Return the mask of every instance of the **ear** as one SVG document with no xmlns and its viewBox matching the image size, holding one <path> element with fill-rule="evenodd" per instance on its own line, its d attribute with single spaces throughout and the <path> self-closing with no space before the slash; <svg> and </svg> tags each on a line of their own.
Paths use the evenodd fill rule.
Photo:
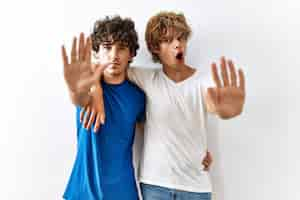
<svg viewBox="0 0 300 200">
<path fill-rule="evenodd" d="M 132 62 L 134 57 L 135 57 L 133 53 L 131 53 L 129 58 L 129 62 Z"/>
</svg>

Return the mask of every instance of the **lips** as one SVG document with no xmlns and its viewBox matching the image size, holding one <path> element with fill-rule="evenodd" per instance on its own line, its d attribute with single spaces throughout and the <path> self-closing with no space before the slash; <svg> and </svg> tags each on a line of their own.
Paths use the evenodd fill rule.
<svg viewBox="0 0 300 200">
<path fill-rule="evenodd" d="M 120 63 L 118 62 L 112 62 L 109 64 L 114 65 L 120 65 Z"/>
</svg>

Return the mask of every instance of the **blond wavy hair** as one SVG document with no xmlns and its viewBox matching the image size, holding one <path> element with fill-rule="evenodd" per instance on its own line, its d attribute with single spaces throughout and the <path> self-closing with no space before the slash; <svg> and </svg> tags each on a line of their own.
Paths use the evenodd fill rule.
<svg viewBox="0 0 300 200">
<path fill-rule="evenodd" d="M 191 33 L 191 29 L 189 25 L 187 23 L 185 17 L 182 13 L 179 13 L 163 11 L 155 15 L 150 18 L 147 24 L 145 33 L 145 37 L 148 50 L 151 52 L 152 56 L 152 60 L 155 62 L 160 62 L 159 56 L 154 52 L 158 50 L 159 50 L 160 43 L 165 41 L 169 41 L 176 37 L 181 37 L 187 40 L 190 37 Z"/>
</svg>

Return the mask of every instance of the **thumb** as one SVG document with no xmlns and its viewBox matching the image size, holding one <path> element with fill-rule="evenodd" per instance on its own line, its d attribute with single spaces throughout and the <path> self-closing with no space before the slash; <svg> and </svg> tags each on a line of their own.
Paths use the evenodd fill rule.
<svg viewBox="0 0 300 200">
<path fill-rule="evenodd" d="M 102 75 L 104 70 L 102 69 L 104 68 L 99 65 L 97 65 L 96 64 L 95 69 L 93 76 L 93 79 L 96 80 L 100 80 L 101 79 L 101 75 Z"/>
<path fill-rule="evenodd" d="M 104 71 L 108 66 L 108 64 L 96 64 L 95 67 L 94 75 L 93 76 L 95 80 L 100 80 L 102 75 Z"/>
<path fill-rule="evenodd" d="M 207 90 L 207 94 L 210 99 L 211 100 L 213 104 L 217 104 L 217 95 L 215 90 L 213 89 L 215 88 L 208 88 Z"/>
</svg>

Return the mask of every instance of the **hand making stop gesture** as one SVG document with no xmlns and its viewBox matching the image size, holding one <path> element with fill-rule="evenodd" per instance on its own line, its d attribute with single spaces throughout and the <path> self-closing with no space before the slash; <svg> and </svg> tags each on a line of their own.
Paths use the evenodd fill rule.
<svg viewBox="0 0 300 200">
<path fill-rule="evenodd" d="M 62 55 L 64 67 L 64 77 L 68 86 L 70 90 L 76 94 L 87 94 L 92 86 L 99 81 L 101 75 L 104 67 L 92 66 L 91 59 L 91 39 L 88 37 L 86 40 L 83 33 L 81 33 L 79 39 L 79 46 L 77 49 L 77 39 L 78 38 L 74 37 L 72 45 L 71 54 L 71 58 L 70 62 L 64 46 L 62 46 Z"/>
<path fill-rule="evenodd" d="M 209 112 L 218 114 L 221 118 L 226 119 L 239 115 L 242 111 L 245 100 L 245 80 L 243 71 L 240 68 L 238 71 L 238 76 L 239 82 L 237 79 L 237 75 L 236 70 L 234 64 L 231 60 L 226 60 L 223 56 L 221 59 L 221 74 L 222 82 L 218 74 L 217 66 L 214 62 L 211 66 L 213 80 L 214 80 L 216 87 L 212 87 L 207 89 L 206 100 L 206 104 Z"/>
<path fill-rule="evenodd" d="M 102 88 L 100 84 L 100 80 L 103 70 L 108 66 L 106 65 L 95 64 L 91 63 L 91 49 L 92 45 L 91 38 L 85 38 L 83 33 L 81 33 L 79 39 L 79 46 L 77 49 L 77 39 L 78 38 L 74 37 L 72 45 L 71 54 L 71 58 L 70 62 L 64 46 L 62 46 L 62 56 L 64 67 L 64 77 L 70 91 L 71 96 L 73 103 L 82 107 L 83 108 L 80 116 L 81 122 L 83 119 L 83 115 L 82 113 L 86 110 L 88 110 L 88 114 L 87 119 L 91 115 L 91 120 L 85 120 L 84 126 L 91 126 L 92 122 L 96 119 L 96 124 L 95 129 L 98 129 L 100 122 L 104 124 L 105 114 L 103 102 L 103 97 Z M 91 106 L 94 109 L 89 110 Z"/>
</svg>

